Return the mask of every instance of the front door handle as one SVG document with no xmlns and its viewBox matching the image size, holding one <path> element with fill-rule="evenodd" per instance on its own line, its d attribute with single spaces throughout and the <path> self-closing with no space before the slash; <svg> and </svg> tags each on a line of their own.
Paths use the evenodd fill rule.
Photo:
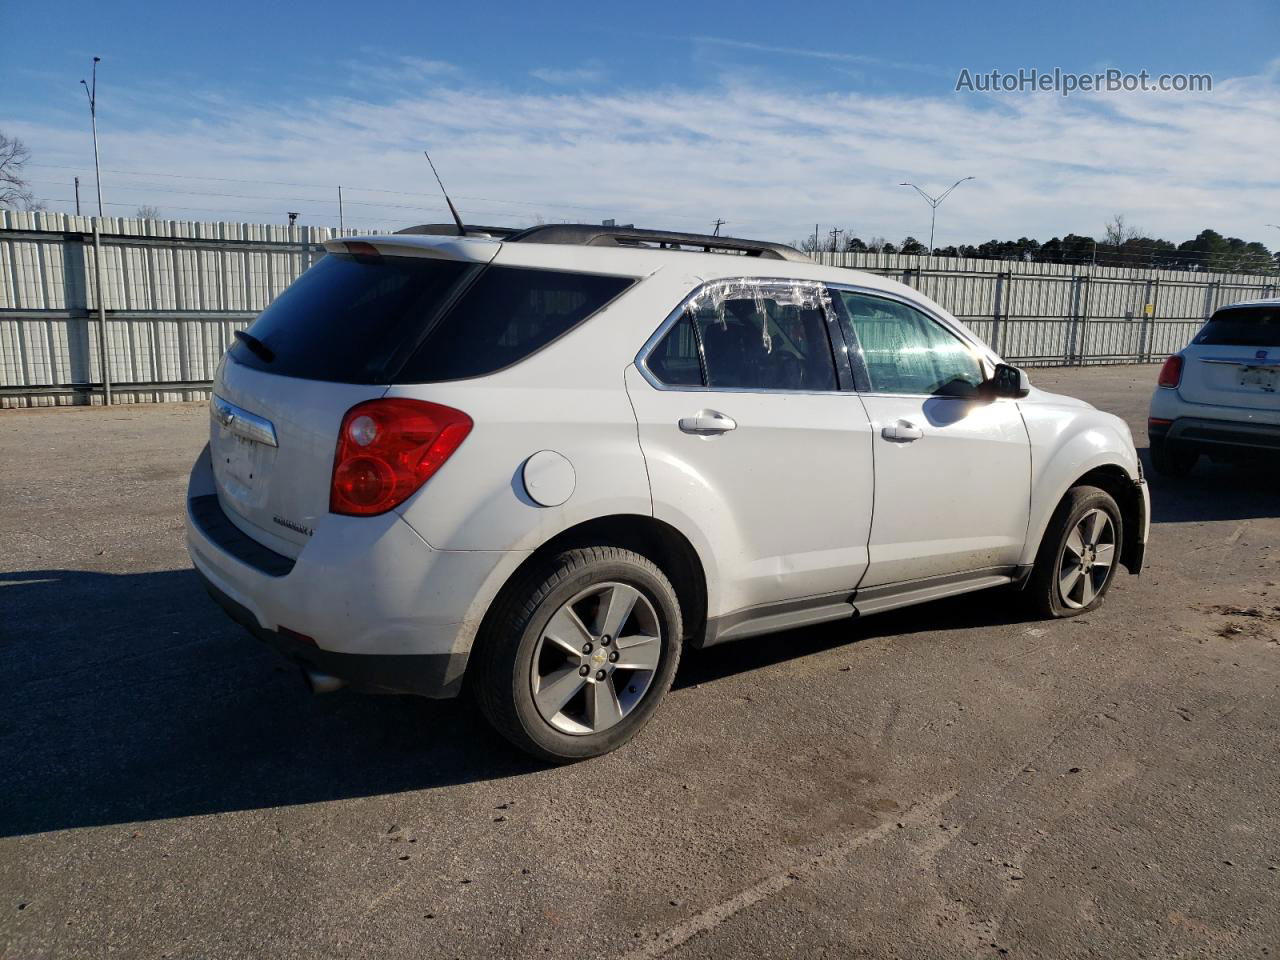
<svg viewBox="0 0 1280 960">
<path fill-rule="evenodd" d="M 904 443 L 920 439 L 923 435 L 923 431 L 908 421 L 899 419 L 896 423 L 883 427 L 881 433 L 883 438 L 890 441 Z"/>
<path fill-rule="evenodd" d="M 708 436 L 722 434 L 735 429 L 737 425 L 735 420 L 715 410 L 703 410 L 694 416 L 682 418 L 678 421 L 679 429 L 683 432 L 696 435 Z"/>
</svg>

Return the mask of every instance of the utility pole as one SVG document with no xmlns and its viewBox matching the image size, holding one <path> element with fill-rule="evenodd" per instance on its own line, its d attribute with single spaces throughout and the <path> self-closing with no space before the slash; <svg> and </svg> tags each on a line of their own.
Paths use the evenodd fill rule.
<svg viewBox="0 0 1280 960">
<path fill-rule="evenodd" d="M 956 181 L 953 185 L 936 198 L 926 193 L 914 183 L 903 182 L 898 185 L 910 186 L 920 194 L 931 207 L 931 224 L 929 248 L 929 254 L 932 255 L 934 248 L 934 237 L 936 221 L 936 209 L 959 184 L 977 178 L 969 176 Z"/>
<path fill-rule="evenodd" d="M 722 219 L 717 218 L 714 222 L 713 236 L 720 236 L 720 227 L 727 222 Z"/>
<path fill-rule="evenodd" d="M 342 186 L 338 184 L 337 191 L 338 195 L 339 229 L 339 234 L 340 236 L 344 235 L 344 224 L 343 205 Z"/>
<path fill-rule="evenodd" d="M 830 249 L 833 254 L 836 252 L 837 248 L 838 235 L 844 231 L 834 227 L 830 232 L 831 240 L 831 245 Z"/>
<path fill-rule="evenodd" d="M 95 174 L 97 183 L 98 217 L 103 218 L 103 206 L 100 171 L 100 159 L 96 123 L 96 68 L 101 59 L 100 57 L 93 56 L 92 85 L 83 80 L 80 81 L 85 87 L 90 107 L 92 131 L 95 156 Z"/>
<path fill-rule="evenodd" d="M 76 212 L 77 217 L 81 215 L 80 194 L 80 178 L 75 175 L 74 181 Z"/>
</svg>

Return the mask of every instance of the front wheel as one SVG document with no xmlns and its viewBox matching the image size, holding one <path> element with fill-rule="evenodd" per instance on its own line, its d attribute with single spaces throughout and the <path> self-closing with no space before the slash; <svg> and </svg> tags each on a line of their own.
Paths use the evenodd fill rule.
<svg viewBox="0 0 1280 960">
<path fill-rule="evenodd" d="M 495 728 L 518 747 L 542 759 L 562 763 L 602 755 L 629 741 L 648 721 L 673 681 L 681 650 L 682 620 L 677 596 L 665 574 L 646 557 L 617 547 L 598 546 L 568 550 L 535 565 L 501 594 L 477 642 L 475 673 L 471 684 L 482 712 Z"/>
<path fill-rule="evenodd" d="M 1090 486 L 1080 486 L 1070 490 L 1055 512 L 1045 532 L 1027 590 L 1033 611 L 1042 617 L 1061 618 L 1079 615 L 1095 609 L 1100 605 L 1116 574 L 1123 533 L 1122 518 L 1117 503 L 1111 495 L 1102 489 Z"/>
</svg>

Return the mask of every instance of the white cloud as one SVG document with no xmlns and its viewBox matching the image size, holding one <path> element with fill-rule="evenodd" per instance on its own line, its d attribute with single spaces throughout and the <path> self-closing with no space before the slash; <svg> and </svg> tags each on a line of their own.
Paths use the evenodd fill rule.
<svg viewBox="0 0 1280 960">
<path fill-rule="evenodd" d="M 537 68 L 530 71 L 531 76 L 546 83 L 557 86 L 583 87 L 601 82 L 608 75 L 602 64 L 597 61 L 590 61 L 584 65 L 574 68 Z"/>
<path fill-rule="evenodd" d="M 815 222 L 893 238 L 928 235 L 928 208 L 902 179 L 937 193 L 960 176 L 973 175 L 939 210 L 937 242 L 942 244 L 1008 237 L 1100 232 L 1103 222 L 1118 211 L 1154 235 L 1183 240 L 1205 227 L 1277 245 L 1263 224 L 1280 205 L 1274 158 L 1280 153 L 1279 79 L 1274 70 L 1262 76 L 1218 80 L 1210 94 L 1019 95 L 914 97 L 839 93 L 816 95 L 730 82 L 713 89 L 669 88 L 612 92 L 515 93 L 458 82 L 291 103 L 241 104 L 208 97 L 199 120 L 149 120 L 145 111 L 122 112 L 128 123 L 103 130 L 103 167 L 149 175 L 104 174 L 104 194 L 123 211 L 149 201 L 174 217 L 250 219 L 249 213 L 281 220 L 286 209 L 302 209 L 304 222 L 336 220 L 333 184 L 344 183 L 347 223 L 390 228 L 447 217 L 420 153 L 427 146 L 467 220 L 491 223 L 614 217 L 648 226 L 702 230 L 723 216 L 727 232 L 792 241 L 812 231 Z M 39 163 L 76 165 L 90 177 L 92 157 L 83 130 L 68 118 L 15 125 Z M 255 181 L 251 184 L 155 177 L 154 172 Z M 38 178 L 70 180 L 70 171 L 42 168 Z M 70 190 L 36 185 L 41 195 L 68 197 Z"/>
<path fill-rule="evenodd" d="M 831 62 L 856 64 L 935 74 L 944 73 L 943 69 L 937 66 L 884 59 L 870 55 L 828 50 L 818 47 L 795 47 L 712 36 L 693 37 L 693 42 L 753 53 L 821 60 Z"/>
</svg>

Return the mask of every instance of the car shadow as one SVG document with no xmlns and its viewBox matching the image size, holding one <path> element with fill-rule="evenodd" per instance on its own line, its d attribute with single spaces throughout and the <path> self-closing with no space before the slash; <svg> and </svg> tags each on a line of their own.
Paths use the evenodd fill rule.
<svg viewBox="0 0 1280 960">
<path fill-rule="evenodd" d="M 5 836 L 377 795 L 517 776 L 545 769 L 494 734 L 467 701 L 432 701 L 413 697 L 310 694 L 295 668 L 222 615 L 190 569 L 122 574 L 59 570 L 0 574 L 0 674 L 11 679 L 0 714 L 0 764 L 7 784 L 0 796 L 0 836 Z M 1011 622 L 1018 617 L 1010 595 L 992 591 L 862 621 L 848 621 L 728 644 L 686 656 L 676 686 L 696 685 L 879 635 Z"/>
<path fill-rule="evenodd" d="M 977 629 L 1031 622 L 1036 619 L 1026 612 L 1019 595 L 1011 588 L 998 588 L 939 600 L 870 617 L 838 621 L 791 631 L 742 639 L 685 654 L 674 687 L 684 688 L 759 669 L 877 637 L 902 636 L 931 631 Z"/>
<path fill-rule="evenodd" d="M 1280 462 L 1234 463 L 1216 463 L 1203 455 L 1188 476 L 1178 479 L 1161 476 L 1152 468 L 1149 448 L 1139 448 L 1139 453 L 1150 488 L 1153 523 L 1170 523 L 1233 520 L 1280 517 Z"/>
<path fill-rule="evenodd" d="M 0 716 L 0 765 L 6 784 L 0 795 L 0 836 L 384 794 L 518 775 L 543 768 L 510 747 L 463 703 L 406 697 L 310 694 L 295 668 L 230 621 L 208 597 L 193 570 L 116 575 L 60 570 L 0 575 L 0 674 L 9 679 Z"/>
</svg>

